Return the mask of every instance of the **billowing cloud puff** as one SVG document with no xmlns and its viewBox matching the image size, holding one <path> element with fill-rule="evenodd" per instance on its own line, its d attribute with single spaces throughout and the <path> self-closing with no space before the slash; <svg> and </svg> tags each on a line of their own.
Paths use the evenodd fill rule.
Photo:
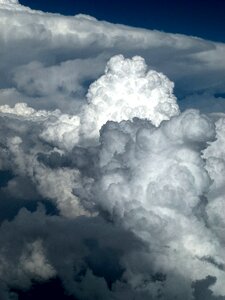
<svg viewBox="0 0 225 300">
<path fill-rule="evenodd" d="M 0 3 L 0 42 L 1 46 L 0 82 L 0 298 L 4 300 L 16 299 L 32 287 L 60 281 L 65 292 L 77 299 L 123 300 L 127 299 L 200 300 L 225 299 L 225 257 L 224 253 L 225 235 L 224 209 L 225 201 L 225 118 L 223 110 L 224 45 L 195 38 L 138 29 L 98 21 L 92 17 L 80 15 L 71 17 L 36 12 L 22 6 L 16 1 L 2 1 Z M 177 92 L 182 98 L 180 111 L 174 92 L 174 84 L 166 75 L 175 81 Z M 189 109 L 193 106 L 202 110 Z"/>
<path fill-rule="evenodd" d="M 158 126 L 162 120 L 168 119 L 172 116 L 178 114 L 179 111 L 173 91 L 174 86 L 165 75 L 151 70 L 147 72 L 147 66 L 143 58 L 136 56 L 131 59 L 125 59 L 121 54 L 110 59 L 105 70 L 105 74 L 90 86 L 87 96 L 88 104 L 85 108 L 84 115 L 81 121 L 85 131 L 88 131 L 90 135 L 95 135 L 104 124 L 109 120 L 119 122 L 123 120 L 130 120 L 135 117 L 146 119 L 150 119 L 154 125 Z"/>
<path fill-rule="evenodd" d="M 205 168 L 205 164 L 200 152 L 206 147 L 206 143 L 215 138 L 215 129 L 212 121 L 205 116 L 191 109 L 163 124 L 157 129 L 145 121 L 136 120 L 135 122 L 107 123 L 102 131 L 101 139 L 102 145 L 99 155 L 100 172 L 101 176 L 93 184 L 93 196 L 96 202 L 100 204 L 103 210 L 108 212 L 113 221 L 117 222 L 133 232 L 149 245 L 148 253 L 146 258 L 152 269 L 164 274 L 165 278 L 159 288 L 164 298 L 168 299 L 167 290 L 172 288 L 168 285 L 171 277 L 179 275 L 180 289 L 174 286 L 169 297 L 182 299 L 184 292 L 184 284 L 189 299 L 192 293 L 192 283 L 197 280 L 202 280 L 208 276 L 216 277 L 217 281 L 211 288 L 218 295 L 225 295 L 223 283 L 225 279 L 224 267 L 225 259 L 222 240 L 214 235 L 214 231 L 206 227 L 207 218 L 206 213 L 211 205 L 204 201 L 212 181 Z M 144 289 L 149 289 L 150 294 L 155 298 L 154 292 L 151 288 L 152 283 L 148 273 L 132 284 L 136 288 L 144 281 L 145 285 Z M 135 280 L 127 275 L 126 280 Z"/>
</svg>

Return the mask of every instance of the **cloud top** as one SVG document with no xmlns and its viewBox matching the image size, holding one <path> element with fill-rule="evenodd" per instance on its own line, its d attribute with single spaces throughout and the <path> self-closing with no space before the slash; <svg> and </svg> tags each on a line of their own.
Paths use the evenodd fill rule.
<svg viewBox="0 0 225 300">
<path fill-rule="evenodd" d="M 108 62 L 105 70 L 105 74 L 102 76 L 90 86 L 87 96 L 88 104 L 85 108 L 82 123 L 86 131 L 90 134 L 96 135 L 95 131 L 99 131 L 102 126 L 108 121 L 115 121 L 119 122 L 123 120 L 132 120 L 134 117 L 151 120 L 154 125 L 158 126 L 163 120 L 167 120 L 179 113 L 179 109 L 173 92 L 174 84 L 163 74 L 150 69 L 149 71 L 144 59 L 142 57 L 136 56 L 130 59 L 124 58 L 121 54 L 111 58 Z"/>
<path fill-rule="evenodd" d="M 19 4 L 19 1 L 17 0 L 0 0 L 0 4 Z"/>
</svg>

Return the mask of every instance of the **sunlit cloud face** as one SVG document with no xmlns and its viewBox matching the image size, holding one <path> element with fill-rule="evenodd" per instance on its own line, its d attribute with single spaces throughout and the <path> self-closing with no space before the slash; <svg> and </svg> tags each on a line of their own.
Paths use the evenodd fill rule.
<svg viewBox="0 0 225 300">
<path fill-rule="evenodd" d="M 16 1 L 0 1 L 0 49 L 2 60 L 0 64 L 0 200 L 0 298 L 4 300 L 15 299 L 22 290 L 24 294 L 35 284 L 43 285 L 49 282 L 60 280 L 63 290 L 77 299 L 195 299 L 200 300 L 225 299 L 225 256 L 224 252 L 225 236 L 224 208 L 225 204 L 225 120 L 223 99 L 225 66 L 222 58 L 225 51 L 224 45 L 189 37 L 139 29 L 97 21 L 92 17 L 80 15 L 71 17 L 36 12 L 22 6 Z M 176 98 L 172 79 L 182 95 L 182 101 Z"/>
</svg>

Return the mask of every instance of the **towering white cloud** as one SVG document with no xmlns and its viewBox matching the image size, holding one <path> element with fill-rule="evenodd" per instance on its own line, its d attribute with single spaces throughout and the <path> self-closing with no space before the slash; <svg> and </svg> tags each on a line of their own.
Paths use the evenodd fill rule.
<svg viewBox="0 0 225 300">
<path fill-rule="evenodd" d="M 158 126 L 162 121 L 168 119 L 172 116 L 178 114 L 179 109 L 176 103 L 176 99 L 173 93 L 173 83 L 164 75 L 155 71 L 151 70 L 147 72 L 147 66 L 143 58 L 136 56 L 131 59 L 125 59 L 121 54 L 110 59 L 106 67 L 105 74 L 90 86 L 87 96 L 88 104 L 85 108 L 83 117 L 81 121 L 84 128 L 84 132 L 88 131 L 90 135 L 96 136 L 101 127 L 109 120 L 119 122 L 123 120 L 130 120 L 135 117 L 146 119 L 150 119 L 154 125 Z"/>
</svg>

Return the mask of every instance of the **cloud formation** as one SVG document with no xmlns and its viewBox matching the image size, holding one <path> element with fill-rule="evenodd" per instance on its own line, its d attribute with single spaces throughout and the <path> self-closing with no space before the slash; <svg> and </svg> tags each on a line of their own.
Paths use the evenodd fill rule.
<svg viewBox="0 0 225 300">
<path fill-rule="evenodd" d="M 33 11 L 20 5 L 17 1 L 0 1 L 0 49 L 2 60 L 0 64 L 0 219 L 0 298 L 4 300 L 18 299 L 18 291 L 28 291 L 35 282 L 40 284 L 59 278 L 66 292 L 78 299 L 161 299 L 168 300 L 177 299 L 198 300 L 225 299 L 224 209 L 225 199 L 225 117 L 222 104 L 218 106 L 216 92 L 223 102 L 225 65 L 222 59 L 225 49 L 224 45 L 196 38 L 131 28 L 126 26 L 109 24 L 84 15 L 69 17 Z M 180 103 L 174 93 L 174 83 L 165 75 L 170 75 L 183 98 Z M 212 105 L 212 110 L 206 109 L 203 104 Z"/>
<path fill-rule="evenodd" d="M 103 72 L 106 63 L 113 55 L 122 54 L 127 57 L 138 55 L 143 57 L 151 68 L 164 73 L 175 82 L 176 91 L 180 98 L 188 97 L 192 99 L 190 103 L 189 108 L 194 104 L 196 95 L 203 100 L 206 94 L 212 98 L 219 93 L 224 95 L 224 79 L 225 71 L 224 56 L 225 48 L 224 44 L 207 41 L 194 37 L 188 37 L 183 35 L 166 33 L 101 22 L 90 16 L 80 15 L 67 17 L 56 14 L 45 13 L 38 11 L 34 11 L 19 4 L 12 4 L 12 1 L 3 2 L 0 8 L 0 54 L 2 58 L 0 66 L 0 98 L 1 104 L 7 104 L 14 105 L 18 102 L 26 102 L 31 106 L 37 109 L 54 109 L 58 108 L 66 112 L 79 110 L 80 105 L 90 83 L 97 79 Z M 212 101 L 211 110 L 217 111 L 217 101 Z"/>
<path fill-rule="evenodd" d="M 209 277 L 217 279 L 210 287 L 215 296 L 225 296 L 223 285 L 225 279 L 224 266 L 225 259 L 223 250 L 224 236 L 224 223 L 221 215 L 222 196 L 213 198 L 225 185 L 220 173 L 215 173 L 214 168 L 222 168 L 224 163 L 223 144 L 224 117 L 207 116 L 196 110 L 190 110 L 180 113 L 175 98 L 172 93 L 173 84 L 163 75 L 154 71 L 146 72 L 146 66 L 140 57 L 135 57 L 130 60 L 120 56 L 115 56 L 108 62 L 105 75 L 91 85 L 87 96 L 88 100 L 80 114 L 74 115 L 63 114 L 60 110 L 52 111 L 37 111 L 22 103 L 12 108 L 6 105 L 0 107 L 1 115 L 2 131 L 8 134 L 1 138 L 2 168 L 13 173 L 13 177 L 2 190 L 16 199 L 16 190 L 22 188 L 26 195 L 26 190 L 21 187 L 21 182 L 30 182 L 33 187 L 33 192 L 42 202 L 46 199 L 54 204 L 58 211 L 57 222 L 76 222 L 82 218 L 88 223 L 97 218 L 103 219 L 106 224 L 110 221 L 123 232 L 130 232 L 138 241 L 139 245 L 130 252 L 126 249 L 117 263 L 120 275 L 113 284 L 113 291 L 107 288 L 108 274 L 98 277 L 90 266 L 85 265 L 85 275 L 76 282 L 69 270 L 62 272 L 60 268 L 65 268 L 63 260 L 60 267 L 51 262 L 53 253 L 47 251 L 49 240 L 44 240 L 38 228 L 34 239 L 32 227 L 24 234 L 25 241 L 30 234 L 31 241 L 27 240 L 18 253 L 21 264 L 14 283 L 15 270 L 10 273 L 4 291 L 11 287 L 29 288 L 33 280 L 44 280 L 59 276 L 64 283 L 66 277 L 65 289 L 77 297 L 85 300 L 96 293 L 100 299 L 115 297 L 119 298 L 128 293 L 154 299 L 160 297 L 164 299 L 182 298 L 193 299 L 193 284 Z M 32 219 L 37 214 L 40 218 L 51 219 L 40 208 L 37 212 L 29 213 L 24 210 L 9 224 L 14 228 L 19 216 L 24 214 Z M 120 289 L 121 279 L 126 283 L 124 292 Z M 74 257 L 69 264 L 76 266 L 78 262 Z M 127 113 L 130 101 L 135 108 Z M 3 253 L 1 258 L 7 263 L 8 259 Z M 90 237 L 96 242 L 96 234 Z M 92 284 L 92 290 L 87 289 Z M 167 109 L 165 115 L 165 102 Z"/>
<path fill-rule="evenodd" d="M 136 56 L 131 59 L 125 59 L 122 55 L 118 55 L 111 58 L 107 64 L 104 75 L 92 84 L 89 89 L 87 95 L 88 105 L 84 107 L 84 112 L 81 118 L 82 132 L 89 132 L 89 135 L 95 137 L 103 125 L 108 121 L 115 121 L 119 122 L 123 120 L 131 120 L 136 117 L 143 119 L 149 119 L 153 124 L 157 126 L 164 120 L 170 119 L 170 117 L 178 114 L 179 109 L 176 103 L 176 98 L 173 94 L 173 89 L 174 85 L 164 74 L 151 70 L 147 72 L 147 66 L 143 58 Z"/>
</svg>

